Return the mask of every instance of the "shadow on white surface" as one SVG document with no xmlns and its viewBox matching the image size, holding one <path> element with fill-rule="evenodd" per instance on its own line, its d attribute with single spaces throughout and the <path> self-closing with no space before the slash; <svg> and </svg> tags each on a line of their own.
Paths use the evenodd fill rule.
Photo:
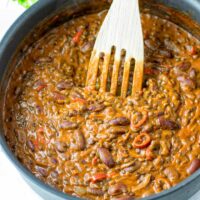
<svg viewBox="0 0 200 200">
<path fill-rule="evenodd" d="M 17 4 L 17 3 L 10 0 L 0 0 L 0 41 L 8 29 L 20 14 L 24 12 L 24 8 Z"/>
<path fill-rule="evenodd" d="M 2 200 L 11 200 L 15 199 L 18 200 L 42 200 L 42 198 L 37 195 L 27 184 L 22 178 L 19 173 L 12 164 L 6 157 L 2 151 L 1 146 L 0 148 L 0 191 L 1 189 L 0 198 Z M 20 14 L 24 12 L 24 8 L 20 6 L 14 2 L 10 0 L 0 0 L 0 42 L 1 40 L 8 29 Z"/>
<path fill-rule="evenodd" d="M 1 195 L 0 199 L 3 200 L 15 200 L 13 199 L 20 200 L 42 200 L 42 198 L 37 195 L 28 185 L 22 178 L 20 174 L 6 157 L 2 151 L 0 153 L 0 181 Z"/>
</svg>

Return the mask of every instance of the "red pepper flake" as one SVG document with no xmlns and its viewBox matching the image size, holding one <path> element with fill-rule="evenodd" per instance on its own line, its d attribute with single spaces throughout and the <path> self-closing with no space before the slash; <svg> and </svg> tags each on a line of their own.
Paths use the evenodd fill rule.
<svg viewBox="0 0 200 200">
<path fill-rule="evenodd" d="M 82 29 L 78 30 L 78 31 L 72 39 L 72 40 L 75 44 L 79 43 L 81 36 L 83 33 L 83 29 Z"/>
</svg>

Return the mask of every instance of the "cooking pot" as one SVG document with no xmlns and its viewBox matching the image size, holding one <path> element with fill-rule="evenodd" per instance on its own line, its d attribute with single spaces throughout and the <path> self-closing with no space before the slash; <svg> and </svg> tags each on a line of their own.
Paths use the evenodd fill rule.
<svg viewBox="0 0 200 200">
<path fill-rule="evenodd" d="M 4 135 L 3 124 L 3 101 L 7 84 L 10 76 L 22 55 L 32 43 L 44 35 L 47 31 L 69 19 L 86 13 L 89 13 L 108 7 L 108 4 L 102 1 L 96 0 L 41 0 L 22 15 L 13 25 L 8 31 L 0 44 L 0 101 L 1 105 L 0 124 L 0 143 L 4 151 L 7 156 L 19 171 L 23 177 L 31 187 L 45 199 L 50 200 L 62 200 L 66 199 L 75 200 L 79 199 L 58 191 L 45 184 L 39 180 L 20 163 L 7 145 Z M 144 12 L 152 12 L 152 13 L 168 19 L 181 26 L 200 39 L 200 26 L 197 24 L 200 23 L 200 0 L 141 0 L 141 6 Z M 189 199 L 193 194 L 199 190 L 200 186 L 200 170 L 199 170 L 181 183 L 170 189 L 150 197 L 145 198 L 145 200 L 171 200 L 169 199 L 184 200 Z M 192 21 L 183 13 L 185 13 L 191 17 Z"/>
</svg>

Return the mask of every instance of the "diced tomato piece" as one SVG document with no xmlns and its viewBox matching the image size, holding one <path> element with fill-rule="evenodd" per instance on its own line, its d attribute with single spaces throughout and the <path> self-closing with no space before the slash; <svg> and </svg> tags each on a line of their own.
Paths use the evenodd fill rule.
<svg viewBox="0 0 200 200">
<path fill-rule="evenodd" d="M 38 92 L 47 87 L 46 83 L 44 81 L 40 80 L 39 79 L 36 83 L 35 81 L 34 88 L 37 92 L 38 90 Z"/>
<path fill-rule="evenodd" d="M 93 166 L 97 164 L 98 158 L 96 157 L 95 156 L 92 160 L 92 164 Z"/>
<path fill-rule="evenodd" d="M 195 47 L 193 45 L 189 52 L 191 56 L 192 55 L 195 55 L 197 52 Z"/>
<path fill-rule="evenodd" d="M 148 67 L 144 68 L 144 74 L 149 75 L 157 75 L 159 73 L 158 70 Z"/>
<path fill-rule="evenodd" d="M 101 181 L 107 178 L 107 174 L 105 173 L 98 173 L 96 174 L 91 177 L 91 181 L 94 183 L 100 181 Z"/>
</svg>

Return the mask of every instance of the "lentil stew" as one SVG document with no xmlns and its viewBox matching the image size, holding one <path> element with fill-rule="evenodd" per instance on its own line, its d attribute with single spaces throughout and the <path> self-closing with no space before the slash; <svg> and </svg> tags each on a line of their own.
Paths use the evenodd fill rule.
<svg viewBox="0 0 200 200">
<path fill-rule="evenodd" d="M 107 11 L 101 12 L 80 17 L 71 20 L 50 31 L 43 37 L 31 46 L 19 63 L 10 80 L 5 98 L 4 117 L 4 126 L 6 139 L 11 149 L 24 166 L 25 166 L 39 179 L 63 192 L 80 197 L 90 199 L 102 199 L 125 200 L 145 197 L 160 192 L 176 185 L 200 168 L 200 138 L 199 134 L 200 128 L 200 73 L 199 69 L 200 61 L 200 42 L 190 34 L 171 22 L 153 15 L 145 13 L 141 14 L 143 26 L 145 49 L 145 77 L 142 92 L 133 97 L 129 96 L 125 99 L 113 96 L 108 92 L 104 94 L 95 91 L 91 91 L 84 87 L 90 56 L 95 40 L 98 31 Z M 120 81 L 123 74 L 119 74 Z"/>
</svg>

